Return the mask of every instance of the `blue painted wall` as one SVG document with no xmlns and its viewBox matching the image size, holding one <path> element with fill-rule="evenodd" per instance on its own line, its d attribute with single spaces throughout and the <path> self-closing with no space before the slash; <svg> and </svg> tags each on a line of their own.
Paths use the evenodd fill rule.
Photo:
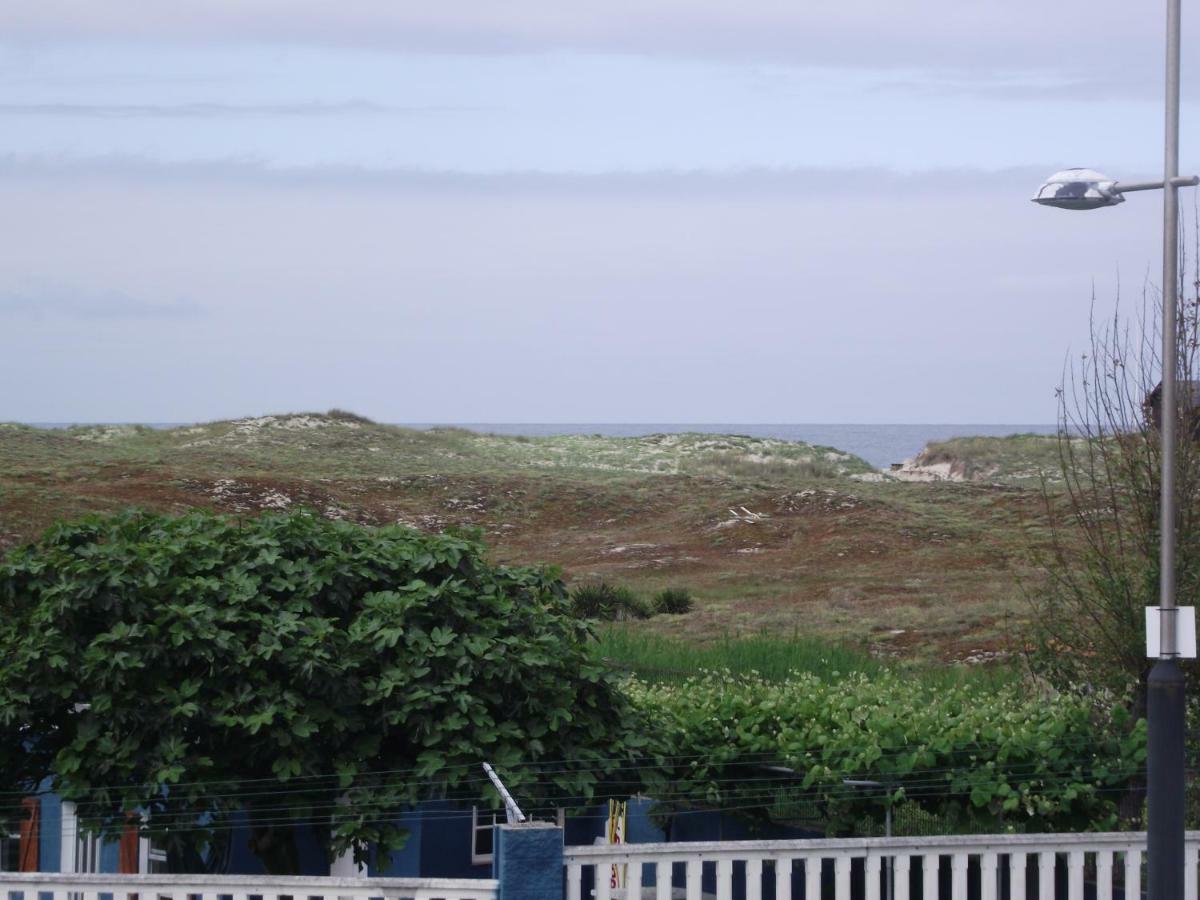
<svg viewBox="0 0 1200 900">
<path fill-rule="evenodd" d="M 61 867 L 62 835 L 62 803 L 60 798 L 52 793 L 40 796 L 39 859 L 39 870 L 45 872 L 59 872 Z M 42 789 L 46 789 L 45 784 Z"/>
<path fill-rule="evenodd" d="M 229 861 L 225 874 L 249 875 L 263 875 L 267 874 L 262 862 L 253 852 L 250 845 L 251 833 L 248 817 L 245 813 L 235 813 L 233 817 L 233 827 L 230 838 Z M 302 875 L 328 876 L 330 863 L 324 846 L 313 829 L 306 827 L 299 827 L 294 830 Z"/>
<path fill-rule="evenodd" d="M 409 811 L 397 820 L 398 824 L 410 832 L 404 847 L 400 850 L 389 853 L 380 853 L 373 847 L 371 851 L 368 867 L 368 876 L 420 877 L 421 851 L 423 834 L 420 811 Z"/>
</svg>

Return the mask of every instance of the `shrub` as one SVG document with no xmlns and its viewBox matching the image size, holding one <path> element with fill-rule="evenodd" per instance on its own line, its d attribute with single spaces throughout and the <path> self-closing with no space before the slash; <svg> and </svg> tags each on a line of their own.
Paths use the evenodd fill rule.
<svg viewBox="0 0 1200 900">
<path fill-rule="evenodd" d="M 693 607 L 693 599 L 688 588 L 667 588 L 656 594 L 653 600 L 653 608 L 656 614 L 682 615 L 691 611 Z"/>
<path fill-rule="evenodd" d="M 1019 831 L 1103 829 L 1116 826 L 1120 794 L 1142 769 L 1146 754 L 1145 720 L 1132 724 L 1124 709 L 1099 707 L 1082 697 L 1031 690 L 1028 684 L 1014 684 L 991 691 L 915 682 L 904 675 L 879 672 L 827 679 L 804 673 L 779 683 L 751 675 L 710 672 L 677 684 L 651 684 L 631 678 L 627 689 L 664 746 L 661 767 L 642 773 L 646 791 L 662 803 L 664 812 L 702 807 L 738 810 L 749 819 L 799 822 L 822 821 L 829 835 L 846 833 L 864 814 L 880 818 L 886 806 L 903 801 L 940 816 L 951 815 L 970 829 Z M 868 778 L 895 786 L 891 792 L 847 791 L 844 778 Z"/>
<path fill-rule="evenodd" d="M 331 419 L 359 424 L 360 425 L 375 425 L 374 420 L 353 412 L 337 408 L 333 408 L 326 413 L 326 416 Z"/>
<path fill-rule="evenodd" d="M 577 615 L 582 618 L 609 621 L 621 621 L 631 619 L 647 619 L 652 613 L 645 603 L 631 590 L 622 586 L 616 586 L 600 581 L 579 586 L 571 594 L 572 603 Z"/>
<path fill-rule="evenodd" d="M 0 783 L 6 791 L 30 790 L 43 783 L 66 799 L 85 803 L 84 827 L 110 836 L 125 833 L 127 810 L 142 809 L 152 836 L 201 846 L 225 832 L 231 815 L 248 815 L 256 852 L 271 873 L 297 873 L 298 852 L 286 826 L 324 819 L 329 850 L 394 849 L 403 841 L 390 813 L 430 797 L 488 803 L 490 790 L 478 776 L 479 760 L 493 761 L 515 794 L 536 805 L 558 796 L 588 796 L 645 739 L 617 684 L 589 661 L 590 628 L 574 615 L 561 580 L 543 569 L 492 565 L 478 541 L 393 526 L 373 528 L 326 520 L 300 511 L 237 520 L 198 511 L 178 518 L 136 512 L 55 526 L 37 543 L 12 550 L 0 563 Z M 539 760 L 574 760 L 540 773 Z"/>
</svg>

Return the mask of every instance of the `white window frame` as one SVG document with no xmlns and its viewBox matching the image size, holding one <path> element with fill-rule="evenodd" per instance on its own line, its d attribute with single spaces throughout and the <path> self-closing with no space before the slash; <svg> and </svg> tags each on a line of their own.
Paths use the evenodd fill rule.
<svg viewBox="0 0 1200 900">
<path fill-rule="evenodd" d="M 79 830 L 78 818 L 75 804 L 71 802 L 62 802 L 62 835 L 60 859 L 60 871 L 67 873 L 97 873 L 100 867 L 101 843 L 95 835 L 81 834 Z"/>
<path fill-rule="evenodd" d="M 491 822 L 480 824 L 481 812 L 477 806 L 472 806 L 471 833 L 471 861 L 473 865 L 482 865 L 492 863 L 494 859 L 495 836 L 493 831 L 493 852 L 486 854 L 477 853 L 476 837 L 478 832 L 485 828 L 494 829 L 495 825 L 504 823 L 506 819 L 500 811 L 483 810 L 483 815 L 490 815 Z M 557 808 L 555 817 L 557 826 L 561 828 L 565 827 L 565 808 Z"/>
<path fill-rule="evenodd" d="M 140 837 L 139 842 L 138 869 L 140 874 L 163 874 L 167 872 L 167 855 L 166 850 L 158 846 L 148 837 Z"/>
<path fill-rule="evenodd" d="M 472 806 L 470 848 L 472 865 L 480 865 L 489 864 L 494 861 L 494 831 L 492 839 L 493 852 L 484 854 L 477 852 L 477 834 L 485 828 L 490 830 L 501 821 L 500 815 L 497 811 L 487 810 L 482 811 L 482 815 L 488 817 L 489 821 L 481 824 L 481 810 L 476 806 Z"/>
</svg>

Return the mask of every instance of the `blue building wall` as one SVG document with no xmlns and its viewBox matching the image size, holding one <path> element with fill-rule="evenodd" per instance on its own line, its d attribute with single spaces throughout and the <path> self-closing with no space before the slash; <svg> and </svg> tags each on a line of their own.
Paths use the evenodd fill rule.
<svg viewBox="0 0 1200 900">
<path fill-rule="evenodd" d="M 423 840 L 423 831 L 420 811 L 414 810 L 406 813 L 397 820 L 398 824 L 409 832 L 408 838 L 402 850 L 383 853 L 372 847 L 368 868 L 368 875 L 372 877 L 420 877 L 421 856 Z"/>
<path fill-rule="evenodd" d="M 61 868 L 62 838 L 62 800 L 55 794 L 45 794 L 40 797 L 39 856 L 39 870 L 45 872 L 59 872 Z"/>
<path fill-rule="evenodd" d="M 252 875 L 267 875 L 263 862 L 256 856 L 251 848 L 251 830 L 248 816 L 244 813 L 235 813 L 232 819 L 228 860 L 223 874 Z M 296 827 L 294 831 L 302 875 L 325 876 L 329 874 L 330 861 L 323 842 L 319 840 L 316 831 L 309 827 Z"/>
</svg>

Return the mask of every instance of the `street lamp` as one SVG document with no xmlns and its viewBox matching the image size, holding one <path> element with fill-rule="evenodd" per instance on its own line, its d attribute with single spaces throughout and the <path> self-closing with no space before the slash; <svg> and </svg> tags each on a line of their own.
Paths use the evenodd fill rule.
<svg viewBox="0 0 1200 900">
<path fill-rule="evenodd" d="M 1178 404 L 1176 400 L 1176 329 L 1178 266 L 1178 188 L 1200 183 L 1196 177 L 1180 178 L 1178 174 L 1179 141 L 1181 0 L 1167 0 L 1167 20 L 1164 175 L 1161 182 L 1121 183 L 1092 170 L 1074 169 L 1054 174 L 1038 191 L 1033 202 L 1060 208 L 1083 210 L 1121 204 L 1125 192 L 1163 188 L 1163 283 L 1161 416 L 1160 579 L 1160 642 L 1158 658 L 1148 679 L 1148 723 L 1147 793 L 1148 811 L 1148 893 L 1150 900 L 1176 900 L 1184 896 L 1184 679 L 1178 664 L 1177 605 L 1175 587 L 1175 459 Z"/>
</svg>

